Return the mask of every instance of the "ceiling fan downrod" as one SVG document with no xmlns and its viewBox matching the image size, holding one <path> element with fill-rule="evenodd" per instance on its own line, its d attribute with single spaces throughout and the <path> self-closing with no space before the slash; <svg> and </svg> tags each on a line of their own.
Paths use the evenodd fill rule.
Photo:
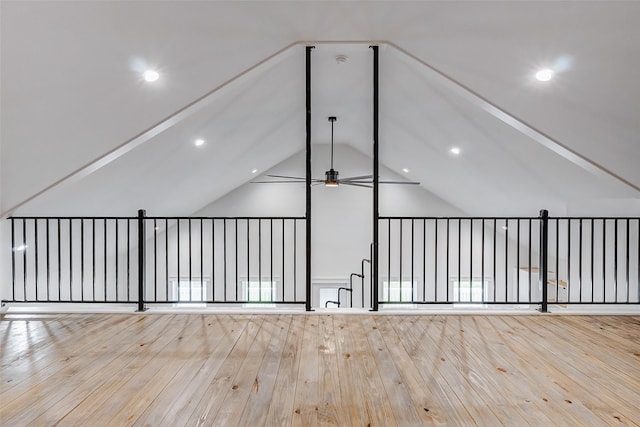
<svg viewBox="0 0 640 427">
<path fill-rule="evenodd" d="M 337 119 L 334 115 L 327 118 L 331 124 L 331 149 L 330 170 L 326 171 L 325 174 L 326 179 L 325 182 L 325 186 L 332 187 L 337 187 L 339 184 L 339 172 L 334 170 L 333 166 L 334 150 L 334 123 Z"/>
</svg>

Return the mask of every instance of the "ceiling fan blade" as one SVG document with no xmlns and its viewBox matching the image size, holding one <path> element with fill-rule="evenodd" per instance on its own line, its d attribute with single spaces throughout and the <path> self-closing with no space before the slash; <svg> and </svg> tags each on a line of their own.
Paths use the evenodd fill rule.
<svg viewBox="0 0 640 427">
<path fill-rule="evenodd" d="M 289 176 L 273 175 L 264 175 L 268 177 L 279 178 L 291 179 L 300 180 L 304 180 L 307 178 Z"/>
<path fill-rule="evenodd" d="M 406 181 L 379 181 L 380 184 L 395 184 L 414 185 L 420 185 L 420 182 Z"/>
<path fill-rule="evenodd" d="M 304 181 L 290 180 L 274 180 L 272 181 L 250 181 L 250 183 L 264 183 L 268 184 L 273 183 L 280 183 L 278 184 L 285 183 L 293 183 L 300 184 L 300 183 L 304 184 Z"/>
<path fill-rule="evenodd" d="M 358 176 L 343 178 L 341 178 L 341 182 L 344 181 L 348 181 L 366 179 L 371 179 L 372 177 L 372 175 L 364 175 L 362 176 Z"/>
<path fill-rule="evenodd" d="M 346 185 L 362 187 L 367 188 L 372 188 L 372 186 L 371 185 L 367 185 L 358 183 L 348 182 L 343 182 L 341 180 L 339 185 Z"/>
</svg>

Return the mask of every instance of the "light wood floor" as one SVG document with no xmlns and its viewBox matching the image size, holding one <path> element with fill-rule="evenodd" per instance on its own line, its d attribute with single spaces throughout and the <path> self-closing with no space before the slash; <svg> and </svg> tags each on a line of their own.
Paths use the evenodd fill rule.
<svg viewBox="0 0 640 427">
<path fill-rule="evenodd" d="M 6 315 L 0 322 L 1 357 L 0 424 L 4 426 L 49 425 L 98 426 L 191 426 L 200 425 L 251 426 L 325 425 L 358 426 L 478 425 L 483 426 L 557 426 L 640 425 L 640 316 L 532 316 L 287 314 L 258 315 L 132 314 Z"/>
</svg>

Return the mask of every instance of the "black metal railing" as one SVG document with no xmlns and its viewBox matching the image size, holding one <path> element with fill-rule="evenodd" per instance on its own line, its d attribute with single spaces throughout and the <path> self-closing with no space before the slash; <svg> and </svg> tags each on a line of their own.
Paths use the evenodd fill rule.
<svg viewBox="0 0 640 427">
<path fill-rule="evenodd" d="M 139 211 L 138 217 L 14 217 L 9 219 L 11 226 L 11 293 L 3 302 L 21 303 L 136 303 L 142 311 L 146 304 L 305 304 L 307 297 L 305 282 L 305 237 L 302 217 L 146 217 L 144 211 Z"/>
<path fill-rule="evenodd" d="M 505 217 L 499 218 L 477 217 L 380 217 L 379 304 L 540 304 L 543 312 L 547 310 L 547 304 L 628 304 L 640 302 L 638 284 L 640 273 L 640 218 L 549 218 L 545 210 L 539 217 Z"/>
<path fill-rule="evenodd" d="M 307 276 L 306 242 L 302 217 L 147 217 L 142 210 L 136 217 L 11 217 L 11 290 L 3 302 L 48 303 L 135 303 L 141 311 L 149 304 L 310 304 Z M 364 307 L 367 300 L 371 308 L 381 304 L 508 304 L 539 305 L 544 312 L 549 304 L 640 304 L 640 218 L 588 217 L 549 217 L 545 210 L 537 217 L 380 217 L 379 222 L 378 266 L 371 262 L 374 248 L 370 246 L 370 257 L 361 261 L 360 272 L 350 275 L 348 305 L 353 307 L 353 278 L 359 278 L 362 289 L 356 300 Z M 368 261 L 369 273 L 364 270 Z"/>
<path fill-rule="evenodd" d="M 558 279 L 550 281 L 550 298 L 565 304 L 626 304 L 639 302 L 640 260 L 640 240 L 639 236 L 640 218 L 620 218 L 604 217 L 596 218 L 558 217 L 549 219 L 549 268 L 554 269 Z"/>
<path fill-rule="evenodd" d="M 147 218 L 147 281 L 146 301 L 150 303 L 241 303 L 245 304 L 258 303 L 301 304 L 306 302 L 304 272 L 304 217 L 226 217 L 222 218 L 200 217 L 162 218 Z"/>
<path fill-rule="evenodd" d="M 138 298 L 137 274 L 138 262 L 133 243 L 137 244 L 137 218 L 117 217 L 73 217 L 51 218 L 23 217 L 11 219 L 11 248 L 12 282 L 10 302 L 120 303 L 137 302 Z"/>
</svg>

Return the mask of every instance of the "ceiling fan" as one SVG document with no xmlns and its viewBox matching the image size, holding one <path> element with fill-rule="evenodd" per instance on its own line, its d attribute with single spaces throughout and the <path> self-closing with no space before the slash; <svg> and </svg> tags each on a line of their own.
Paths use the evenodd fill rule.
<svg viewBox="0 0 640 427">
<path fill-rule="evenodd" d="M 339 178 L 339 172 L 333 168 L 334 146 L 333 130 L 334 124 L 337 120 L 336 116 L 327 117 L 331 125 L 331 158 L 330 169 L 325 172 L 325 179 L 311 179 L 312 186 L 324 184 L 327 187 L 337 187 L 340 185 L 348 185 L 368 188 L 372 188 L 373 180 L 373 175 L 366 175 L 343 178 Z M 298 177 L 277 175 L 265 175 L 271 178 L 279 178 L 279 180 L 259 181 L 251 181 L 251 183 L 305 183 L 306 179 L 302 177 Z M 419 182 L 409 181 L 377 181 L 381 184 L 394 184 L 419 185 Z"/>
</svg>

